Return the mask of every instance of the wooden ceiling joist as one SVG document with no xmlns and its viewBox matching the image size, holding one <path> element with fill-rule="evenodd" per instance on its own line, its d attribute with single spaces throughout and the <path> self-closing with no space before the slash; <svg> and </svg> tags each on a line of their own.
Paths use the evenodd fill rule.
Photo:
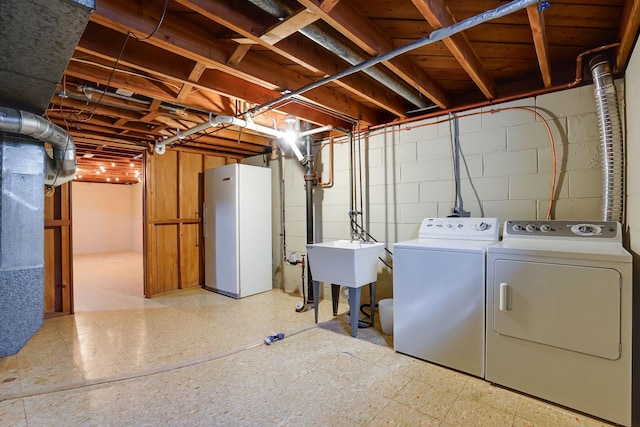
<svg viewBox="0 0 640 427">
<path fill-rule="evenodd" d="M 481 2 L 468 0 L 277 0 L 281 7 L 277 17 L 253 0 L 171 0 L 158 27 L 163 1 L 100 0 L 56 90 L 63 96 L 53 96 L 46 115 L 74 136 L 79 153 L 93 155 L 96 160 L 140 159 L 144 152 L 154 156 L 154 143 L 204 122 L 218 114 L 234 116 L 253 110 L 252 120 L 264 126 L 283 128 L 286 114 L 292 114 L 309 123 L 345 129 L 378 125 L 425 112 L 458 111 L 502 99 L 516 99 L 521 94 L 554 90 L 575 79 L 575 57 L 601 46 L 617 46 L 615 71 L 619 76 L 626 67 L 640 28 L 640 0 L 551 1 L 551 7 L 541 13 L 534 6 L 469 29 L 443 41 L 426 45 L 375 65 L 376 77 L 369 68 L 336 80 L 325 78 L 352 68 L 351 64 L 386 54 L 425 37 L 437 29 L 480 14 L 506 1 Z M 213 127 L 180 141 L 172 150 L 212 153 L 236 159 L 270 151 L 271 139 L 246 129 Z M 312 90 L 287 98 L 282 95 L 312 86 Z"/>
<path fill-rule="evenodd" d="M 548 88 L 552 85 L 548 43 L 546 32 L 545 22 L 543 13 L 539 11 L 537 5 L 533 5 L 526 8 L 531 28 L 537 57 L 544 86 Z"/>
<path fill-rule="evenodd" d="M 228 56 L 228 47 L 217 42 L 215 37 L 200 28 L 197 28 L 179 18 L 168 13 L 156 35 L 145 42 L 194 61 L 204 63 L 211 68 L 215 68 L 266 88 L 279 91 L 294 90 L 309 84 L 312 80 L 293 71 L 274 67 L 274 64 L 264 62 L 259 58 L 246 58 L 235 67 L 229 67 L 226 63 Z M 157 23 L 150 16 L 139 9 L 145 5 L 115 0 L 110 2 L 97 2 L 96 13 L 91 17 L 91 21 L 128 35 L 132 30 L 138 37 L 144 37 L 151 32 Z M 368 123 L 372 123 L 380 117 L 366 106 L 355 103 L 343 95 L 324 88 L 318 88 L 305 94 L 304 99 L 312 103 L 316 103 L 331 111 L 339 111 L 349 116 L 358 118 Z M 202 2 L 208 8 L 221 2 Z M 237 14 L 237 10 L 230 10 L 226 5 L 227 15 Z M 185 4 L 184 0 L 177 0 L 180 4 Z M 140 30 L 141 28 L 147 29 L 149 33 Z M 189 7 L 192 2 L 185 2 Z"/>
<path fill-rule="evenodd" d="M 469 75 L 487 99 L 494 99 L 497 95 L 497 91 L 495 83 L 483 65 L 480 59 L 464 33 L 459 33 L 444 39 L 444 43 L 462 67 Z M 455 24 L 456 20 L 443 0 L 412 0 L 416 7 L 434 29 L 444 28 Z"/>
<path fill-rule="evenodd" d="M 325 2 L 318 0 L 298 0 L 301 4 L 317 14 L 351 41 L 370 55 L 375 56 L 382 55 L 394 49 L 393 43 L 386 33 L 370 21 L 358 10 L 346 1 L 338 3 L 337 1 Z M 402 56 L 383 63 L 387 67 L 402 79 L 432 101 L 441 108 L 447 108 L 451 106 L 451 100 L 438 83 L 407 57 Z"/>
</svg>

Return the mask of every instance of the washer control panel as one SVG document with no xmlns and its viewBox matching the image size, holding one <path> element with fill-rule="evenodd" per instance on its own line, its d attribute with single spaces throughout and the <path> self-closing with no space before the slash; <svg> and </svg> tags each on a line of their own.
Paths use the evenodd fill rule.
<svg viewBox="0 0 640 427">
<path fill-rule="evenodd" d="M 427 218 L 423 219 L 419 233 L 419 239 L 430 238 L 482 240 L 498 240 L 499 232 L 499 222 L 497 218 L 482 218 L 460 217 L 449 217 L 445 218 Z"/>
<path fill-rule="evenodd" d="M 504 223 L 503 238 L 518 237 L 545 238 L 590 238 L 606 240 L 616 240 L 620 238 L 621 227 L 619 223 L 614 221 L 593 222 L 585 221 L 529 221 L 527 220 L 517 221 L 510 220 Z"/>
</svg>

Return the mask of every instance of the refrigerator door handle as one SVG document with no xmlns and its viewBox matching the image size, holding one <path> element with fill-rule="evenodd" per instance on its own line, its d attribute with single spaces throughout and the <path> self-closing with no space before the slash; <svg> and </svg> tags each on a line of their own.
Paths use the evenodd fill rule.
<svg viewBox="0 0 640 427">
<path fill-rule="evenodd" d="M 208 238 L 207 217 L 208 212 L 207 209 L 207 204 L 205 203 L 203 203 L 203 214 L 202 218 L 203 230 L 203 234 L 204 238 Z"/>
</svg>

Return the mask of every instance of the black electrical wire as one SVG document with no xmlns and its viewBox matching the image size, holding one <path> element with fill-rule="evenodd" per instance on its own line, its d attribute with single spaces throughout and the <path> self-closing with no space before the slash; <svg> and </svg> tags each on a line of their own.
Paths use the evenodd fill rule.
<svg viewBox="0 0 640 427">
<path fill-rule="evenodd" d="M 459 120 L 456 114 L 452 114 L 453 119 L 449 121 L 454 153 L 453 154 L 453 160 L 455 187 L 455 197 L 454 212 L 457 213 L 463 211 L 463 201 L 460 186 L 460 163 L 459 159 L 462 158 L 470 185 L 473 191 L 479 206 L 480 212 L 480 216 L 484 218 L 484 209 L 476 188 L 471 176 L 466 158 L 463 153 L 460 145 L 459 134 Z"/>
<path fill-rule="evenodd" d="M 366 242 L 365 238 L 360 234 L 363 233 L 369 238 L 377 243 L 380 242 L 370 234 L 359 224 L 354 220 L 354 216 L 358 214 L 354 212 L 350 212 L 351 227 L 352 231 L 357 232 L 360 236 L 361 240 Z M 393 267 L 386 262 L 385 260 L 380 257 L 378 257 L 381 262 L 390 269 L 393 270 Z M 393 257 L 393 253 L 385 247 L 384 248 L 385 251 Z M 356 228 L 360 229 L 360 232 L 357 231 Z"/>
<path fill-rule="evenodd" d="M 164 21 L 168 5 L 168 0 L 165 0 L 161 16 L 155 28 L 148 36 L 141 38 L 130 32 L 127 33 L 123 44 L 117 57 L 108 79 L 106 87 L 102 92 L 87 118 L 81 119 L 76 115 L 76 120 L 79 121 L 85 122 L 92 119 L 96 110 L 101 104 L 104 96 L 110 87 L 110 85 L 118 65 L 121 59 L 130 36 L 131 36 L 140 41 L 146 41 L 155 35 Z"/>
<path fill-rule="evenodd" d="M 160 18 L 154 30 L 147 36 L 142 38 L 138 38 L 137 36 L 133 35 L 137 40 L 141 41 L 145 41 L 149 39 L 155 35 L 159 29 L 163 22 L 165 17 L 166 11 L 167 13 L 168 0 L 165 0 L 162 13 Z"/>
<path fill-rule="evenodd" d="M 92 108 L 88 118 L 81 119 L 75 114 L 77 121 L 85 122 L 93 118 L 96 110 L 101 104 L 103 97 L 110 87 L 110 84 L 112 80 L 120 60 L 122 56 L 128 41 L 131 33 L 127 33 L 125 40 L 121 48 L 117 58 L 111 71 L 109 78 L 108 78 L 106 87 L 101 93 L 101 94 L 93 108 Z"/>
</svg>

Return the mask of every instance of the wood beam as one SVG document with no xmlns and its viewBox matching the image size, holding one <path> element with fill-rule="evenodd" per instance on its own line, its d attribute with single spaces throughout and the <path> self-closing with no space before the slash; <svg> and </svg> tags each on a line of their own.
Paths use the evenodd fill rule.
<svg viewBox="0 0 640 427">
<path fill-rule="evenodd" d="M 201 61 L 210 67 L 218 69 L 269 89 L 278 91 L 293 90 L 311 83 L 312 80 L 288 69 L 283 69 L 279 64 L 267 62 L 261 58 L 246 58 L 236 67 L 229 67 L 226 63 L 228 56 L 228 45 L 218 41 L 216 37 L 202 28 L 191 25 L 176 15 L 169 14 L 164 19 L 163 24 L 153 37 L 145 42 L 197 62 Z M 151 32 L 157 23 L 153 17 L 145 12 L 146 3 L 136 3 L 125 0 L 112 0 L 108 2 L 97 2 L 96 11 L 91 17 L 91 21 L 125 34 L 131 33 L 143 38 Z M 331 111 L 339 111 L 348 116 L 360 119 L 365 123 L 374 123 L 380 118 L 379 113 L 368 107 L 334 91 L 326 88 L 319 88 L 306 92 L 302 97 L 305 101 L 320 105 Z M 235 9 L 227 4 L 222 13 L 239 14 Z M 205 6 L 218 5 L 219 2 L 204 2 Z"/>
<path fill-rule="evenodd" d="M 239 43 L 238 45 L 229 58 L 226 63 L 230 66 L 237 66 L 247 53 L 248 53 L 252 46 L 252 44 L 244 43 Z"/>
<path fill-rule="evenodd" d="M 152 71 L 153 63 L 136 64 L 126 61 L 119 62 L 122 68 L 127 65 L 143 72 L 131 73 L 125 70 L 115 72 L 109 81 L 110 73 L 108 66 L 103 66 L 102 62 L 113 64 L 115 57 L 110 56 L 114 53 L 109 50 L 109 42 L 105 40 L 102 44 L 102 51 L 98 45 L 90 46 L 81 41 L 76 50 L 83 56 L 87 54 L 97 57 L 92 61 L 83 60 L 77 61 L 73 57 L 67 68 L 67 74 L 84 80 L 97 82 L 104 86 L 109 82 L 110 86 L 129 90 L 145 96 L 167 102 L 176 102 L 180 85 L 188 82 L 173 66 L 163 69 L 160 65 L 156 73 L 147 77 L 147 72 Z M 219 112 L 223 114 L 232 114 L 234 102 L 231 98 L 217 93 L 213 96 L 206 97 L 197 91 L 188 96 L 189 106 L 206 111 Z M 175 86 L 170 88 L 166 86 L 162 88 L 155 84 L 149 78 L 165 78 L 168 84 Z M 166 59 L 178 60 L 173 55 Z M 138 58 L 134 61 L 143 61 L 143 58 Z"/>
<path fill-rule="evenodd" d="M 279 92 L 266 89 L 218 70 L 206 69 L 195 86 L 202 90 L 192 92 L 183 102 L 199 110 L 215 112 L 225 115 L 236 115 L 235 102 L 218 94 L 233 87 L 240 99 L 256 104 L 264 103 L 279 96 Z M 148 85 L 142 76 L 116 72 L 111 78 L 110 83 L 111 87 L 120 87 L 151 98 L 155 98 L 168 102 L 176 102 L 172 96 L 154 86 Z M 320 110 L 297 103 L 291 103 L 279 108 L 280 111 L 300 117 L 317 124 L 330 124 L 336 127 L 350 128 L 350 123 L 335 116 L 324 113 Z M 85 60 L 78 62 L 72 60 L 68 66 L 66 72 L 68 76 L 95 82 L 102 85 L 106 85 L 110 77 L 109 67 L 104 67 L 99 64 L 90 64 Z M 157 58 L 162 64 L 177 59 L 169 52 L 159 50 Z M 98 53 L 81 48 L 78 48 L 82 55 L 98 55 Z M 255 117 L 254 121 L 260 124 L 260 117 Z M 201 122 L 205 120 L 199 117 L 195 121 Z M 110 59 L 105 62 L 114 63 Z M 87 109 L 85 104 L 82 109 Z M 271 119 L 267 125 L 271 125 Z"/>
<path fill-rule="evenodd" d="M 545 22 L 543 13 L 539 11 L 537 5 L 533 5 L 526 8 L 530 25 L 532 32 L 534 44 L 544 86 L 548 88 L 552 85 L 548 44 Z"/>
<path fill-rule="evenodd" d="M 296 13 L 287 19 L 271 28 L 257 31 L 261 24 L 236 11 L 232 13 L 225 13 L 227 4 L 209 0 L 176 0 L 182 5 L 229 29 L 285 58 L 302 66 L 315 73 L 319 74 L 318 79 L 349 67 L 348 63 L 339 59 L 332 59 L 323 48 L 319 49 L 317 44 L 304 37 L 298 38 L 295 43 L 290 41 L 287 37 L 293 34 L 299 29 L 319 19 L 316 15 L 305 10 Z M 357 96 L 400 117 L 406 117 L 406 111 L 412 108 L 405 102 L 387 89 L 388 94 L 383 97 L 372 97 L 369 80 L 360 75 L 354 75 L 347 79 L 336 80 L 334 83 Z M 377 93 L 381 93 L 382 89 L 378 88 Z"/>
<path fill-rule="evenodd" d="M 206 64 L 201 62 L 197 62 L 188 77 L 189 82 L 197 82 L 202 74 L 206 69 Z M 185 83 L 181 89 L 177 96 L 177 100 L 181 101 L 187 98 L 187 97 L 191 92 L 193 88 L 193 85 L 189 83 Z"/>
<path fill-rule="evenodd" d="M 497 96 L 495 83 L 487 71 L 482 64 L 480 59 L 463 32 L 444 39 L 443 41 L 447 47 L 478 87 L 487 99 L 492 99 Z M 411 0 L 420 12 L 434 29 L 437 29 L 450 26 L 456 23 L 456 20 L 443 0 Z"/>
<path fill-rule="evenodd" d="M 636 41 L 636 37 L 640 28 L 640 0 L 627 0 L 622 15 L 622 21 L 620 25 L 620 31 L 619 35 L 620 41 L 620 45 L 617 50 L 615 71 L 620 71 L 624 69 L 628 61 Z"/>
<path fill-rule="evenodd" d="M 285 19 L 271 28 L 264 34 L 258 38 L 263 41 L 272 46 L 303 28 L 311 24 L 320 18 L 307 9 L 303 9 L 289 16 Z"/>
<path fill-rule="evenodd" d="M 384 31 L 374 24 L 358 10 L 346 0 L 338 1 L 304 0 L 297 0 L 303 5 L 317 14 L 325 21 L 335 28 L 343 35 L 370 55 L 375 56 L 384 54 L 394 49 L 392 41 Z M 411 86 L 416 88 L 419 92 L 442 108 L 446 108 L 451 105 L 451 101 L 446 93 L 435 80 L 428 75 L 416 64 L 406 56 L 401 56 L 382 63 L 388 68 Z"/>
</svg>

